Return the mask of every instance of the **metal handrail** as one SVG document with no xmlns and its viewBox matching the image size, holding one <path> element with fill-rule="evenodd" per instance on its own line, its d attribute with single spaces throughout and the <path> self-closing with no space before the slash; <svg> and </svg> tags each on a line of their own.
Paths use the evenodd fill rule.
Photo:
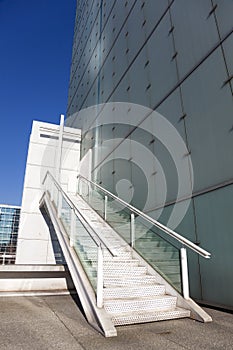
<svg viewBox="0 0 233 350">
<path fill-rule="evenodd" d="M 76 214 L 78 211 L 78 216 L 81 216 L 83 221 L 85 221 L 85 222 L 89 229 L 88 231 L 90 230 L 95 234 L 96 234 L 95 232 L 86 219 L 78 210 L 75 204 L 74 203 L 65 192 L 58 183 L 57 181 L 52 174 L 48 171 L 47 171 L 44 178 L 42 182 L 42 184 L 43 186 L 48 175 L 52 178 L 53 181 L 56 186 L 61 192 L 67 201 L 71 208 L 71 209 L 75 210 Z M 104 241 L 103 242 L 100 237 L 98 242 L 91 234 L 91 237 L 97 246 L 97 247 L 101 247 L 103 246 L 109 251 L 112 256 L 114 256 L 114 255 L 111 250 L 107 246 Z"/>
<path fill-rule="evenodd" d="M 79 178 L 83 179 L 103 191 L 103 192 L 119 202 L 129 209 L 134 213 L 142 217 L 149 222 L 155 226 L 162 230 L 170 236 L 180 242 L 184 245 L 197 253 L 205 258 L 210 258 L 211 254 L 209 252 L 198 246 L 181 235 L 154 219 L 149 216 L 138 209 L 134 207 L 115 195 L 110 192 L 99 185 L 81 175 L 78 175 L 77 178 Z"/>
</svg>

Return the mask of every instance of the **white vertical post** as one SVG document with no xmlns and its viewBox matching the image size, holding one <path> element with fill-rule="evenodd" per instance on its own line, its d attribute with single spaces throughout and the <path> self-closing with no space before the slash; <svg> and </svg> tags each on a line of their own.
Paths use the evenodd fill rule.
<svg viewBox="0 0 233 350">
<path fill-rule="evenodd" d="M 57 214 L 58 218 L 61 218 L 62 204 L 62 194 L 60 190 L 58 190 L 58 201 Z"/>
<path fill-rule="evenodd" d="M 44 185 L 44 191 L 47 192 L 48 192 L 48 174 L 46 174 Z"/>
<path fill-rule="evenodd" d="M 80 195 L 81 196 L 82 195 L 80 187 L 80 179 L 81 178 L 77 177 L 77 182 L 78 180 L 77 185 L 77 189 L 76 194 Z"/>
<path fill-rule="evenodd" d="M 91 200 L 92 189 L 91 188 L 91 184 L 89 183 L 87 184 L 88 188 L 88 200 L 89 204 Z"/>
<path fill-rule="evenodd" d="M 50 198 L 52 203 L 54 200 L 54 186 L 55 186 L 53 182 L 52 181 L 51 179 L 51 183 Z"/>
<path fill-rule="evenodd" d="M 60 124 L 59 135 L 57 147 L 56 159 L 55 176 L 55 177 L 59 184 L 60 182 L 60 170 L 61 166 L 62 150 L 63 133 L 64 127 L 64 115 L 61 114 L 60 117 Z"/>
<path fill-rule="evenodd" d="M 187 253 L 186 248 L 181 248 L 180 250 L 181 262 L 182 280 L 183 291 L 183 295 L 184 299 L 189 299 L 189 283 L 188 270 L 187 257 Z"/>
<path fill-rule="evenodd" d="M 108 197 L 109 196 L 105 195 L 104 200 L 104 218 L 105 222 L 107 218 L 107 207 Z"/>
<path fill-rule="evenodd" d="M 98 254 L 97 271 L 97 306 L 98 308 L 102 308 L 103 306 L 103 253 L 101 245 L 98 248 Z"/>
<path fill-rule="evenodd" d="M 130 220 L 130 243 L 132 248 L 134 247 L 135 237 L 135 217 L 134 213 L 131 213 Z"/>
<path fill-rule="evenodd" d="M 71 216 L 70 231 L 70 247 L 73 247 L 74 246 L 75 232 L 76 217 L 74 208 L 72 208 L 71 211 Z"/>
<path fill-rule="evenodd" d="M 48 193 L 50 196 L 51 199 L 52 195 L 52 180 L 50 175 L 48 172 L 47 177 L 47 184 L 46 188 Z"/>
</svg>

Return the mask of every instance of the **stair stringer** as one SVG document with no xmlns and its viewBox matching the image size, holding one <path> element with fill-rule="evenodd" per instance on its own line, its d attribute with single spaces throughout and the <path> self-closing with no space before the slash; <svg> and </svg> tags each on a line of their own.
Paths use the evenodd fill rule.
<svg viewBox="0 0 233 350">
<path fill-rule="evenodd" d="M 58 218 L 55 210 L 49 199 L 48 199 L 46 194 L 44 194 L 41 199 L 40 203 L 40 207 L 44 205 L 46 208 L 54 226 L 54 228 L 68 267 L 75 287 L 84 311 L 86 318 L 90 325 L 106 337 L 110 337 L 117 336 L 117 331 L 111 320 L 111 318 L 104 308 L 98 308 L 96 305 L 96 296 L 93 289 L 79 260 L 74 250 L 70 245 L 69 240 L 63 226 Z"/>
<path fill-rule="evenodd" d="M 186 299 L 174 288 L 149 264 L 148 264 L 146 260 L 143 259 L 141 255 L 136 252 L 132 247 L 131 249 L 132 257 L 139 260 L 141 265 L 147 267 L 147 270 L 150 275 L 156 276 L 156 278 L 159 284 L 161 284 L 165 285 L 166 293 L 170 295 L 178 297 L 177 298 L 177 306 L 185 309 L 189 310 L 191 314 L 190 315 L 191 318 L 201 322 L 207 323 L 212 321 L 212 318 L 197 304 L 190 298 Z"/>
</svg>

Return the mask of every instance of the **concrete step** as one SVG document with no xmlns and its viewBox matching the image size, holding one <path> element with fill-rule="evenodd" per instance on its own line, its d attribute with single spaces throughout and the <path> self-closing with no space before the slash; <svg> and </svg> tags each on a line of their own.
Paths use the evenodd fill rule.
<svg viewBox="0 0 233 350">
<path fill-rule="evenodd" d="M 163 285 L 157 284 L 153 284 L 151 285 L 143 285 L 138 288 L 138 286 L 134 287 L 130 286 L 126 287 L 117 287 L 105 288 L 104 291 L 104 300 L 117 298 L 118 299 L 122 299 L 127 298 L 131 299 L 134 298 L 152 296 L 164 295 L 165 293 L 165 286 Z"/>
<path fill-rule="evenodd" d="M 132 324 L 143 323 L 159 321 L 176 319 L 190 317 L 190 312 L 191 311 L 175 307 L 177 308 L 171 311 L 170 310 L 166 311 L 161 311 L 141 312 L 126 313 L 118 315 L 113 315 L 112 318 L 112 322 L 113 322 L 115 326 L 126 325 Z"/>
<path fill-rule="evenodd" d="M 107 312 L 111 314 L 117 314 L 131 312 L 135 312 L 142 311 L 146 312 L 155 311 L 160 311 L 175 310 L 177 298 L 173 296 L 163 295 L 164 296 L 147 297 L 132 299 L 115 299 L 104 301 L 104 307 Z"/>
</svg>

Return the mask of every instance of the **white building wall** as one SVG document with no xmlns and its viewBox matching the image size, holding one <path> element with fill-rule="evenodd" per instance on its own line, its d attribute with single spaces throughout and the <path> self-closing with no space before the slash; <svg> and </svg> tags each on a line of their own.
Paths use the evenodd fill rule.
<svg viewBox="0 0 233 350">
<path fill-rule="evenodd" d="M 80 153 L 80 144 L 81 134 L 80 130 L 64 127 L 63 132 L 62 143 L 61 162 L 56 161 L 59 154 L 58 148 L 59 140 L 59 132 L 60 126 L 43 122 L 33 121 L 32 129 L 28 151 L 24 183 L 22 202 L 21 213 L 16 260 L 16 264 L 54 264 L 55 260 L 52 242 L 48 227 L 39 209 L 39 202 L 43 194 L 43 188 L 42 183 L 47 171 L 50 171 L 55 177 L 56 173 L 56 164 L 60 162 L 60 181 L 63 188 L 69 192 L 75 193 L 76 187 L 76 179 L 79 165 Z"/>
</svg>

